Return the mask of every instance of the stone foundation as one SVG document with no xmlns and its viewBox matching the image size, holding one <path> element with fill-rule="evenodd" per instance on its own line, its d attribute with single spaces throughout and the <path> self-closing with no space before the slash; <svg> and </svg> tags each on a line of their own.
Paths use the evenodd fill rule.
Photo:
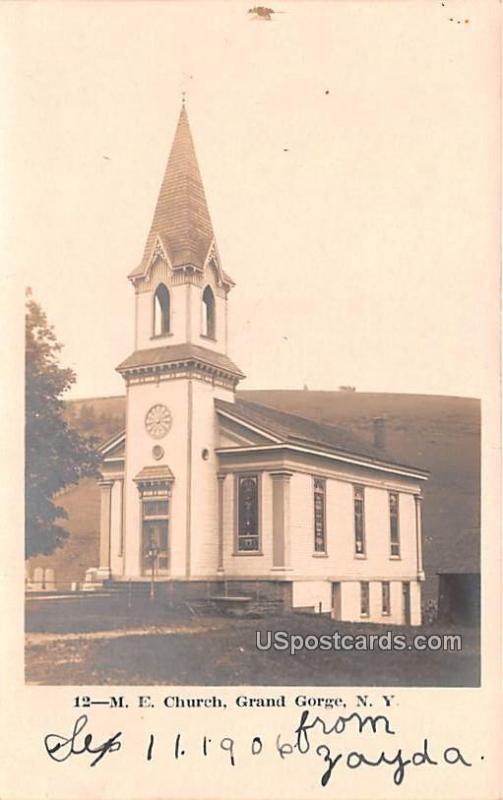
<svg viewBox="0 0 503 800">
<path fill-rule="evenodd" d="M 419 581 L 390 581 L 390 606 L 387 614 L 382 611 L 381 581 L 369 581 L 369 600 L 367 613 L 362 613 L 360 581 L 349 580 L 334 584 L 329 581 L 301 581 L 232 579 L 198 580 L 169 579 L 155 581 L 155 601 L 165 604 L 167 608 L 187 607 L 195 613 L 213 613 L 272 615 L 290 611 L 330 615 L 335 621 L 360 623 L 369 622 L 389 625 L 400 624 L 421 625 L 421 585 Z M 117 581 L 105 581 L 105 587 L 123 593 L 130 592 L 132 597 L 150 595 L 151 583 L 147 580 Z M 403 597 L 404 584 L 409 587 L 409 617 L 405 612 Z M 339 592 L 334 592 L 334 586 L 339 588 Z"/>
<path fill-rule="evenodd" d="M 217 608 L 217 603 L 212 604 L 212 598 L 245 597 L 250 600 L 242 605 L 245 613 L 268 614 L 279 613 L 292 609 L 292 583 L 283 581 L 223 580 L 205 581 L 155 580 L 155 597 L 158 602 L 164 602 L 173 607 L 183 604 L 194 602 L 199 609 L 204 602 Z M 105 581 L 106 588 L 125 594 L 129 592 L 135 597 L 149 595 L 152 586 L 148 580 L 116 581 Z M 219 607 L 224 608 L 225 604 L 223 600 Z"/>
</svg>

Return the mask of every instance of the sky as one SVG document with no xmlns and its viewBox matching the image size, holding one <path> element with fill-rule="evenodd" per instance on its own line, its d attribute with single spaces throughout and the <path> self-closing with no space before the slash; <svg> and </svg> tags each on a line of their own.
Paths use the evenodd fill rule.
<svg viewBox="0 0 503 800">
<path fill-rule="evenodd" d="M 124 386 L 114 367 L 133 351 L 134 291 L 126 276 L 141 258 L 180 109 L 182 91 L 186 92 L 189 118 L 223 266 L 237 284 L 229 296 L 230 355 L 248 377 L 241 388 L 334 390 L 345 384 L 364 391 L 483 396 L 495 378 L 498 325 L 498 12 L 479 14 L 476 4 L 461 2 L 277 2 L 272 22 L 256 20 L 237 2 L 3 3 L 0 89 L 8 107 L 0 125 L 3 238 L 6 256 L 3 285 L 17 286 L 10 312 L 23 311 L 23 286 L 30 286 L 64 345 L 61 360 L 78 374 L 72 398 L 123 394 Z M 13 320 L 8 335 L 18 330 Z"/>
</svg>

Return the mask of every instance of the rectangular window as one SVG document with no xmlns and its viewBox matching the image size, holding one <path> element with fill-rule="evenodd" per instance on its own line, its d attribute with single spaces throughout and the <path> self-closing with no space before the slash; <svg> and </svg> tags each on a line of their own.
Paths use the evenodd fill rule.
<svg viewBox="0 0 503 800">
<path fill-rule="evenodd" d="M 360 583 L 360 603 L 361 607 L 360 612 L 361 616 L 369 616 L 369 581 L 364 581 Z"/>
<path fill-rule="evenodd" d="M 317 553 L 326 553 L 326 483 L 324 479 L 314 478 L 313 484 L 314 502 L 314 551 Z"/>
<path fill-rule="evenodd" d="M 143 509 L 144 517 L 164 517 L 168 516 L 169 508 L 169 504 L 168 500 L 143 500 Z"/>
<path fill-rule="evenodd" d="M 244 475 L 237 478 L 237 503 L 238 507 L 237 532 L 237 548 L 238 552 L 259 552 L 260 548 L 259 543 L 259 480 L 258 475 Z"/>
<path fill-rule="evenodd" d="M 390 615 L 390 585 L 389 580 L 381 583 L 382 591 L 382 615 Z"/>
<path fill-rule="evenodd" d="M 364 508 L 364 488 L 360 486 L 354 486 L 354 523 L 355 545 L 355 555 L 365 555 L 365 531 Z"/>
<path fill-rule="evenodd" d="M 399 519 L 399 494 L 396 492 L 389 492 L 389 509 L 390 531 L 390 555 L 393 557 L 400 557 Z"/>
</svg>

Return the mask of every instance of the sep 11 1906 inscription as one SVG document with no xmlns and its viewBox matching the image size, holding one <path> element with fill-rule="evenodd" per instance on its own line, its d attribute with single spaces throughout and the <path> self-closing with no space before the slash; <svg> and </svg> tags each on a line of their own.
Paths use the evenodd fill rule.
<svg viewBox="0 0 503 800">
<path fill-rule="evenodd" d="M 291 730 L 274 730 L 275 722 L 268 722 L 265 732 L 263 719 L 255 731 L 234 733 L 231 722 L 226 735 L 219 737 L 212 733 L 210 722 L 196 734 L 173 729 L 167 723 L 164 730 L 151 732 L 146 737 L 144 751 L 126 753 L 129 759 L 162 760 L 163 764 L 184 760 L 198 766 L 202 763 L 212 763 L 220 769 L 227 767 L 239 769 L 245 761 L 261 761 L 260 756 L 291 760 L 294 764 L 297 757 L 311 755 L 309 768 L 317 772 L 321 787 L 327 787 L 343 769 L 354 771 L 363 768 L 382 768 L 389 773 L 391 783 L 399 787 L 414 767 L 462 766 L 469 769 L 473 764 L 456 744 L 440 744 L 423 733 L 414 750 L 404 748 L 392 721 L 394 697 L 385 695 L 372 700 L 366 695 L 356 697 L 352 704 L 360 709 L 341 713 L 302 711 Z M 104 758 L 122 750 L 128 751 L 127 738 L 120 729 L 101 742 L 93 733 L 88 715 L 84 713 L 77 718 L 69 734 L 49 733 L 44 736 L 45 751 L 52 761 L 63 763 L 76 756 L 85 756 L 89 766 L 94 767 Z M 161 699 L 164 708 L 227 708 L 227 704 L 219 697 L 185 698 L 169 695 Z M 276 697 L 235 697 L 235 705 L 240 708 L 256 706 L 262 708 L 283 707 L 287 705 L 284 694 Z M 293 701 L 296 706 L 340 706 L 346 709 L 349 704 L 342 698 L 322 698 L 300 695 Z M 112 708 L 129 707 L 122 696 L 102 700 L 80 697 L 75 698 L 75 705 L 89 707 L 103 703 Z M 139 708 L 154 708 L 151 696 L 138 695 L 135 699 Z M 383 712 L 363 710 L 375 706 L 384 706 Z M 347 744 L 344 734 L 353 734 L 352 744 Z M 484 753 L 477 753 L 476 758 L 484 761 Z"/>
</svg>

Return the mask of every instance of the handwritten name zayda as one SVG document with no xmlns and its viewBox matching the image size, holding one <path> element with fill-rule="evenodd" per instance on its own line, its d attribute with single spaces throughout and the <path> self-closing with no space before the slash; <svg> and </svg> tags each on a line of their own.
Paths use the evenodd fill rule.
<svg viewBox="0 0 503 800">
<path fill-rule="evenodd" d="M 263 735 L 258 733 L 247 738 L 228 736 L 220 738 L 204 733 L 197 739 L 185 737 L 183 732 L 149 734 L 140 757 L 149 761 L 157 757 L 170 757 L 174 760 L 220 759 L 225 758 L 230 769 L 237 768 L 247 758 L 258 758 L 272 750 L 281 760 L 311 754 L 322 787 L 327 786 L 341 769 L 380 768 L 388 769 L 395 785 L 401 785 L 412 767 L 446 765 L 468 768 L 473 764 L 455 744 L 441 745 L 431 743 L 427 737 L 420 737 L 416 750 L 406 752 L 399 742 L 399 738 L 387 714 L 362 714 L 355 712 L 326 719 L 306 708 L 301 713 L 295 729 L 288 734 L 279 733 Z M 87 756 L 91 767 L 96 766 L 107 756 L 120 751 L 126 743 L 120 730 L 101 741 L 91 732 L 87 715 L 83 714 L 77 718 L 70 734 L 50 733 L 44 737 L 45 752 L 55 762 L 61 763 L 78 756 Z M 390 744 L 384 748 L 363 747 L 346 751 L 343 747 L 343 733 L 384 735 Z"/>
</svg>

